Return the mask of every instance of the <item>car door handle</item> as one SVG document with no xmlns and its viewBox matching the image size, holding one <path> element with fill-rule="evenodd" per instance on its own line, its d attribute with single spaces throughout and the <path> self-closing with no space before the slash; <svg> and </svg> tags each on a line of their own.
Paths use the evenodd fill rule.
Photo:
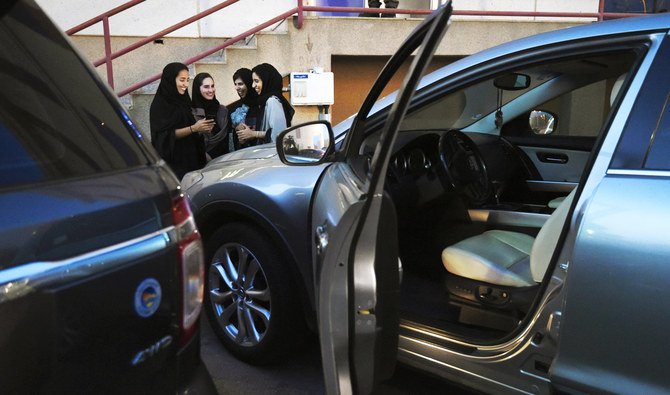
<svg viewBox="0 0 670 395">
<path fill-rule="evenodd" d="M 322 224 L 324 225 L 317 226 L 315 230 L 315 237 L 316 251 L 317 255 L 321 255 L 326 248 L 328 244 L 328 239 L 327 224 Z"/>
<path fill-rule="evenodd" d="M 566 154 L 556 153 L 538 152 L 536 155 L 540 161 L 545 163 L 549 163 L 564 164 L 569 162 L 569 158 Z"/>
</svg>

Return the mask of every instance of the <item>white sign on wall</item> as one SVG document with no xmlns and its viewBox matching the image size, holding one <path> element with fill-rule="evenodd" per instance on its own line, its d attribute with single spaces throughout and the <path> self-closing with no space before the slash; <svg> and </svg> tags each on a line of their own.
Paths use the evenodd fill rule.
<svg viewBox="0 0 670 395">
<path fill-rule="evenodd" d="M 311 72 L 292 72 L 290 75 L 291 105 L 332 105 L 334 102 L 334 74 L 330 72 L 315 73 Z"/>
</svg>

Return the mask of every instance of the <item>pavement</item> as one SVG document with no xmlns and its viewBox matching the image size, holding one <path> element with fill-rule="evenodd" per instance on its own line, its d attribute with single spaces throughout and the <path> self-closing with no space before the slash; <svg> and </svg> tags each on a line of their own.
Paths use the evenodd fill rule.
<svg viewBox="0 0 670 395">
<path fill-rule="evenodd" d="M 224 395 L 252 394 L 256 395 L 273 394 L 325 394 L 318 340 L 315 336 L 306 339 L 307 344 L 297 353 L 274 365 L 260 367 L 247 364 L 236 359 L 225 350 L 212 330 L 204 314 L 201 318 L 201 356 L 207 367 L 212 377 L 219 394 Z"/>
</svg>

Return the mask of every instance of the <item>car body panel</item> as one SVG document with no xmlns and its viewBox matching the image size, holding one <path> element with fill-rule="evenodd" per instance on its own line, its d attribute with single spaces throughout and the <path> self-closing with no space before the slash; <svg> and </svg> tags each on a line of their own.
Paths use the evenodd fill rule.
<svg viewBox="0 0 670 395">
<path fill-rule="evenodd" d="M 158 231 L 169 225 L 171 218 L 164 218 L 159 214 L 168 211 L 171 202 L 165 197 L 168 191 L 155 169 L 139 168 L 125 174 L 85 179 L 68 183 L 67 190 L 61 185 L 46 185 L 36 188 L 14 190 L 3 194 L 0 216 L 7 219 L 14 226 L 0 230 L 0 238 L 4 242 L 0 250 L 3 270 L 30 262 L 46 260 L 61 260 L 94 249 L 98 249 Z"/>
<path fill-rule="evenodd" d="M 667 174 L 638 176 L 630 175 L 607 175 L 591 196 L 583 218 L 570 265 L 567 282 L 566 301 L 558 355 L 552 369 L 552 380 L 558 388 L 587 392 L 636 393 L 659 393 L 668 391 L 667 371 L 660 361 L 665 358 L 666 350 L 660 346 L 667 334 L 668 321 L 658 307 L 668 279 L 667 259 L 670 249 L 667 245 L 667 215 L 660 215 L 670 195 L 670 185 Z M 641 207 L 658 209 L 644 210 L 631 210 L 631 204 Z M 616 344 L 618 358 L 612 355 L 612 344 Z M 643 284 L 644 292 L 637 290 L 635 284 Z"/>
<path fill-rule="evenodd" d="M 282 245 L 287 256 L 293 263 L 290 269 L 302 278 L 302 282 L 298 286 L 303 289 L 308 300 L 307 311 L 315 311 L 313 264 L 311 260 L 310 229 L 310 222 L 307 215 L 299 216 L 294 213 L 307 213 L 311 204 L 314 187 L 327 164 L 293 168 L 283 165 L 277 157 L 276 148 L 252 148 L 240 150 L 209 163 L 206 168 L 198 172 L 199 181 L 185 191 L 194 212 L 199 229 L 206 236 L 216 229 L 224 218 L 238 218 L 258 224 Z M 278 167 L 281 169 L 292 183 L 278 183 L 274 175 Z"/>
<path fill-rule="evenodd" d="M 196 257 L 200 243 L 196 229 L 181 227 L 193 222 L 187 209 L 182 222 L 175 224 L 175 202 L 181 200 L 177 178 L 143 138 L 116 97 L 33 0 L 19 0 L 3 5 L 0 17 L 0 69 L 5 87 L 0 97 L 0 294 L 0 382 L 5 393 L 89 393 L 100 392 L 137 393 L 165 393 L 198 389 L 208 394 L 216 390 L 200 358 L 198 321 L 189 327 L 190 337 L 182 326 L 183 303 L 190 300 L 183 294 L 180 247 L 191 248 Z M 194 238 L 184 244 L 185 236 Z"/>
<path fill-rule="evenodd" d="M 314 248 L 318 267 L 318 315 L 325 385 L 328 393 L 346 393 L 355 392 L 355 367 L 348 352 L 352 317 L 349 312 L 351 308 L 351 293 L 348 284 L 351 269 L 349 263 L 349 249 L 363 207 L 364 193 L 361 189 L 365 185 L 352 183 L 349 177 L 343 175 L 350 172 L 345 164 L 333 164 L 326 173 L 318 188 L 318 193 L 331 198 L 315 199 L 314 211 L 319 237 Z M 373 317 L 364 317 L 369 324 L 374 324 Z M 339 204 L 331 205 L 336 199 Z M 331 332 L 332 336 L 322 335 Z M 328 204 L 319 204 L 324 201 Z M 340 231 L 336 232 L 340 225 Z"/>
</svg>

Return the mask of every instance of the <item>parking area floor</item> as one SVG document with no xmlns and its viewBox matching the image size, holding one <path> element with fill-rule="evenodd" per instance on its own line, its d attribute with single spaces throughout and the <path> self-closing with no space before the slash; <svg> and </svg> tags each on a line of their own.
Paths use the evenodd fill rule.
<svg viewBox="0 0 670 395">
<path fill-rule="evenodd" d="M 207 318 L 203 314 L 201 336 L 202 356 L 220 395 L 255 394 L 307 394 L 312 395 L 325 393 L 318 340 L 315 335 L 305 339 L 305 348 L 278 364 L 264 367 L 253 366 L 239 361 L 227 352 L 219 342 L 209 325 Z M 399 365 L 393 377 L 379 388 L 378 393 L 387 395 L 428 394 L 475 394 L 449 383 Z"/>
</svg>

